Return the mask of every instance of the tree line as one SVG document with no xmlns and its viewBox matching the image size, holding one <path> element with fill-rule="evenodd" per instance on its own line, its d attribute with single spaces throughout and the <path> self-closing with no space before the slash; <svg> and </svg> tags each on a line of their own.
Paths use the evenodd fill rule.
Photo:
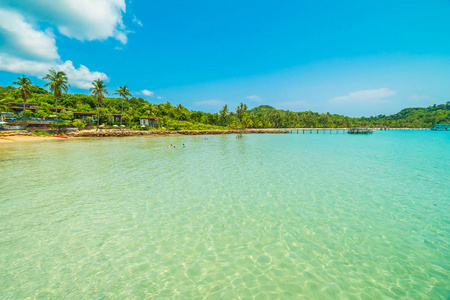
<svg viewBox="0 0 450 300">
<path fill-rule="evenodd" d="M 18 116 L 24 119 L 25 125 L 27 118 L 33 117 L 40 118 L 55 114 L 57 121 L 72 121 L 74 117 L 71 111 L 84 112 L 95 112 L 97 117 L 96 125 L 113 125 L 112 114 L 118 114 L 122 116 L 118 125 L 125 125 L 131 128 L 140 128 L 139 117 L 156 118 L 157 128 L 172 129 L 200 129 L 223 128 L 233 129 L 256 128 L 340 128 L 363 126 L 409 127 L 413 128 L 430 127 L 440 123 L 450 123 L 450 100 L 444 104 L 434 105 L 424 108 L 406 108 L 395 114 L 387 116 L 383 115 L 356 118 L 335 114 L 307 111 L 297 112 L 282 110 L 266 105 L 262 105 L 249 110 L 246 104 L 242 103 L 234 110 L 230 110 L 226 104 L 218 113 L 211 113 L 199 111 L 192 111 L 179 104 L 174 106 L 169 102 L 157 104 L 151 103 L 140 97 L 133 96 L 126 85 L 120 86 L 111 94 L 119 97 L 110 97 L 105 82 L 98 79 L 93 81 L 90 89 L 91 95 L 67 93 L 70 86 L 68 77 L 64 72 L 51 69 L 43 79 L 47 81 L 44 85 L 48 90 L 32 84 L 30 79 L 24 76 L 18 78 L 12 83 L 18 87 L 8 86 L 0 86 L 0 111 L 11 111 L 8 102 L 17 102 L 22 100 L 24 109 Z M 25 102 L 32 102 L 40 105 L 35 113 L 25 109 Z"/>
</svg>

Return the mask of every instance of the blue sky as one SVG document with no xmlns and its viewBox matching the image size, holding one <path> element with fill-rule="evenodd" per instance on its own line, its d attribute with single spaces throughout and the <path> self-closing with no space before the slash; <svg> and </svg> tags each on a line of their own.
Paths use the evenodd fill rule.
<svg viewBox="0 0 450 300">
<path fill-rule="evenodd" d="M 252 107 L 262 104 L 298 111 L 309 110 L 344 114 L 352 116 L 390 114 L 409 106 L 423 106 L 450 101 L 450 2 L 446 0 L 422 1 L 344 1 L 242 1 L 230 0 L 216 3 L 211 1 L 77 0 L 61 0 L 56 3 L 50 0 L 0 0 L 0 85 L 9 85 L 19 75 L 26 74 L 35 84 L 43 85 L 42 77 L 51 66 L 63 70 L 68 74 L 72 85 L 70 92 L 87 93 L 91 81 L 98 78 L 106 80 L 111 94 L 120 85 L 128 85 L 134 95 L 155 103 L 165 102 L 180 103 L 191 109 L 216 112 L 226 103 L 233 108 L 243 101 Z"/>
</svg>

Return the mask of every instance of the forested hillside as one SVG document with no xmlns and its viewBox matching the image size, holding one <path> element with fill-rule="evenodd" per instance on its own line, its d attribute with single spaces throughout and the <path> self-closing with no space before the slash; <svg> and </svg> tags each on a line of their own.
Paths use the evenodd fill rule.
<svg viewBox="0 0 450 300">
<path fill-rule="evenodd" d="M 70 111 L 85 112 L 97 112 L 97 105 L 99 106 L 100 124 L 112 124 L 111 114 L 120 114 L 123 100 L 123 122 L 130 127 L 139 127 L 139 117 L 155 117 L 160 125 L 167 127 L 167 123 L 170 129 L 201 129 L 203 125 L 210 125 L 215 127 L 232 128 L 287 128 L 300 127 L 313 128 L 317 127 L 328 128 L 347 127 L 369 125 L 373 126 L 408 127 L 431 127 L 439 123 L 450 123 L 450 101 L 443 104 L 435 105 L 425 108 L 406 108 L 395 114 L 387 116 L 381 115 L 368 117 L 354 118 L 336 114 L 320 113 L 309 111 L 295 112 L 287 110 L 282 110 L 266 105 L 262 105 L 252 109 L 248 110 L 246 105 L 241 103 L 236 109 L 231 109 L 226 105 L 217 113 L 208 113 L 200 111 L 191 111 L 179 104 L 174 106 L 169 102 L 158 104 L 152 104 L 143 99 L 132 96 L 123 98 L 107 96 L 99 104 L 95 97 L 91 95 L 63 93 L 58 100 L 58 108 L 71 109 L 61 111 L 58 115 L 60 120 L 71 120 L 73 116 Z M 55 107 L 55 99 L 54 94 L 38 86 L 30 85 L 31 97 L 27 98 L 27 102 L 39 104 L 39 108 L 35 113 L 27 112 L 27 118 L 40 118 L 55 114 L 51 109 Z M 7 102 L 23 102 L 19 89 L 11 86 L 0 86 L 0 100 L 2 104 L 0 108 L 4 111 L 8 109 Z"/>
</svg>

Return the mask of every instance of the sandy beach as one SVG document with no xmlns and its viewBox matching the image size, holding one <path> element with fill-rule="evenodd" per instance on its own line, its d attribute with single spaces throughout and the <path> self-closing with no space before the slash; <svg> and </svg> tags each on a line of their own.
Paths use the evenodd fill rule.
<svg viewBox="0 0 450 300">
<path fill-rule="evenodd" d="M 13 135 L 15 136 L 0 137 L 0 144 L 12 143 L 21 142 L 35 142 L 39 141 L 56 140 L 66 140 L 64 139 L 58 138 L 50 136 L 33 136 L 17 135 Z"/>
<path fill-rule="evenodd" d="M 249 130 L 245 131 L 231 130 L 202 130 L 182 131 L 184 130 L 176 131 L 134 131 L 128 130 L 124 131 L 110 130 L 102 130 L 98 131 L 92 130 L 84 130 L 82 131 L 74 132 L 67 134 L 70 137 L 67 139 L 50 136 L 41 136 L 33 135 L 30 133 L 22 132 L 5 134 L 5 135 L 0 134 L 0 144 L 22 142 L 34 142 L 52 140 L 66 140 L 76 138 L 76 139 L 85 138 L 112 137 L 149 136 L 159 136 L 184 135 L 199 135 L 222 134 L 252 133 L 287 133 L 287 131 L 273 130 Z"/>
</svg>

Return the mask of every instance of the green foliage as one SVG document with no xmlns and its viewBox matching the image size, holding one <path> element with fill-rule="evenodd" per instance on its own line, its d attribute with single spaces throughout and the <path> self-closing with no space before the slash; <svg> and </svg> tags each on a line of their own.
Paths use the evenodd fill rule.
<svg viewBox="0 0 450 300">
<path fill-rule="evenodd" d="M 43 79 L 49 81 L 43 85 L 45 86 L 43 87 L 49 87 L 52 93 L 54 94 L 55 98 L 60 98 L 62 95 L 62 91 L 66 92 L 67 94 L 69 84 L 68 82 L 68 78 L 65 72 L 61 71 L 56 72 L 55 69 L 51 68 L 48 73 Z"/>
<path fill-rule="evenodd" d="M 111 124 L 111 114 L 122 114 L 123 124 L 130 128 L 141 129 L 139 117 L 155 117 L 158 124 L 146 129 L 153 130 L 177 129 L 184 130 L 258 128 L 312 128 L 316 127 L 327 128 L 341 128 L 371 124 L 371 126 L 406 127 L 431 127 L 439 123 L 450 123 L 450 102 L 423 108 L 406 108 L 395 114 L 388 116 L 382 115 L 357 118 L 353 118 L 341 115 L 308 111 L 295 112 L 287 110 L 280 110 L 268 105 L 261 105 L 249 110 L 245 104 L 241 103 L 234 112 L 227 104 L 217 113 L 210 113 L 199 111 L 192 111 L 180 105 L 173 106 L 170 102 L 158 104 L 149 103 L 143 99 L 130 96 L 125 85 L 115 91 L 121 98 L 107 97 L 106 86 L 102 81 L 96 81 L 96 85 L 93 85 L 92 95 L 62 93 L 58 101 L 58 107 L 63 107 L 79 112 L 98 112 L 100 117 L 99 124 L 106 123 Z M 33 85 L 28 85 L 29 92 L 34 94 L 32 102 L 39 103 L 39 108 L 34 116 L 41 118 L 56 114 L 48 109 L 55 107 L 55 96 L 41 88 Z M 3 102 L 18 102 L 22 99 L 21 87 L 0 86 L 0 98 L 8 100 Z M 59 120 L 72 120 L 74 116 L 69 109 L 58 113 Z M 86 124 L 92 124 L 92 118 L 88 118 Z M 32 116 L 31 112 L 27 110 L 27 115 Z"/>
<path fill-rule="evenodd" d="M 72 126 L 72 123 L 69 121 L 62 121 L 58 122 L 52 122 L 50 125 L 51 128 L 65 127 Z"/>
<path fill-rule="evenodd" d="M 78 119 L 77 119 L 75 120 L 74 120 L 72 124 L 74 125 L 72 126 L 74 126 L 80 130 L 84 128 L 85 128 L 86 124 L 87 123 L 82 120 Z"/>
<path fill-rule="evenodd" d="M 11 102 L 6 93 L 0 93 L 0 113 L 3 112 L 7 112 L 11 111 L 11 105 L 7 103 L 10 102 Z"/>
<path fill-rule="evenodd" d="M 50 132 L 37 131 L 34 131 L 33 134 L 39 136 L 50 136 L 54 134 Z"/>
</svg>

